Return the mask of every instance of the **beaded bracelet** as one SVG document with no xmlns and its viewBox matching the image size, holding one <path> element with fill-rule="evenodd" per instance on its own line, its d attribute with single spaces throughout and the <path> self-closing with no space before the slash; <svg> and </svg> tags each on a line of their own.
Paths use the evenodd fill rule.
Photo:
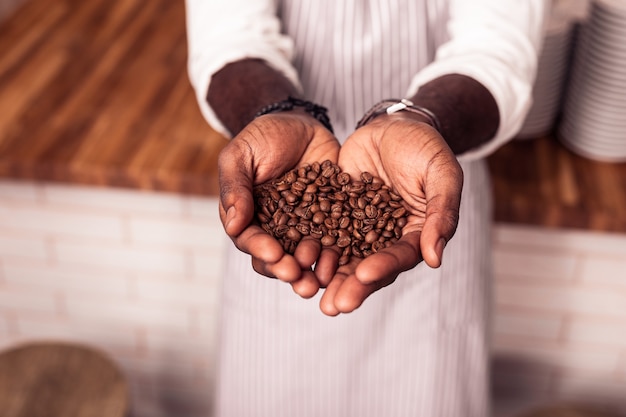
<svg viewBox="0 0 626 417">
<path fill-rule="evenodd" d="M 330 120 L 327 114 L 327 108 L 324 107 L 311 102 L 289 96 L 286 100 L 281 101 L 265 106 L 255 114 L 255 118 L 266 114 L 293 110 L 294 107 L 301 107 L 309 114 L 325 126 L 329 131 L 334 133 Z"/>
<path fill-rule="evenodd" d="M 420 106 L 414 105 L 414 103 L 407 99 L 403 99 L 399 100 L 395 99 L 387 99 L 376 104 L 369 110 L 368 110 L 357 124 L 357 129 L 365 125 L 375 118 L 384 113 L 389 114 L 404 110 L 417 114 L 419 114 L 427 119 L 429 124 L 435 128 L 439 132 L 441 132 L 441 125 L 436 115 L 428 109 Z"/>
</svg>

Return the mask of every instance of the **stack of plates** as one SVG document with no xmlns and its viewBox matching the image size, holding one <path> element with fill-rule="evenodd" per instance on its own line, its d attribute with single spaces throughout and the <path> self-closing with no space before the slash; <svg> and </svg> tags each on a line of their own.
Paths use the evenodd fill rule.
<svg viewBox="0 0 626 417">
<path fill-rule="evenodd" d="M 581 26 L 576 42 L 574 59 L 563 107 L 563 114 L 557 133 L 563 144 L 580 155 L 593 159 L 612 162 L 626 161 L 626 2 L 622 0 L 592 0 L 588 20 Z"/>
<path fill-rule="evenodd" d="M 555 9 L 552 15 L 544 35 L 542 51 L 539 57 L 536 80 L 533 89 L 533 104 L 516 138 L 527 139 L 539 137 L 551 132 L 554 126 L 556 117 L 560 110 L 564 86 L 568 71 L 568 63 L 571 51 L 574 22 L 572 17 Z"/>
</svg>

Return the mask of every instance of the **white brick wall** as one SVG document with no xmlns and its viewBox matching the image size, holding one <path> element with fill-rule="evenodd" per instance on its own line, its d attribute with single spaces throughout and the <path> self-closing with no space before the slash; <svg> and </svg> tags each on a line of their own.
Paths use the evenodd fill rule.
<svg viewBox="0 0 626 417">
<path fill-rule="evenodd" d="M 515 404 L 517 409 L 526 406 L 563 401 L 586 402 L 626 416 L 626 236 L 619 234 L 604 234 L 580 231 L 551 230 L 507 225 L 497 225 L 494 236 L 496 278 L 495 287 L 494 382 L 496 402 L 500 407 L 502 416 L 512 416 L 505 404 Z"/>
<path fill-rule="evenodd" d="M 66 340 L 93 345 L 107 352 L 123 368 L 131 384 L 135 417 L 155 417 L 175 415 L 206 416 L 210 410 L 215 368 L 214 354 L 223 250 L 227 242 L 218 219 L 216 199 L 131 191 L 7 181 L 0 181 L 0 349 L 38 338 Z M 512 416 L 510 403 L 518 409 L 549 401 L 575 399 L 626 410 L 626 236 L 499 225 L 495 229 L 494 384 L 499 416 Z"/>
<path fill-rule="evenodd" d="M 185 197 L 171 194 L 4 181 L 0 181 L 0 349 L 36 339 L 66 340 L 93 345 L 107 352 L 124 370 L 131 384 L 134 416 L 206 415 L 210 406 L 215 364 L 213 359 L 220 278 L 221 252 L 227 240 L 217 217 L 217 201 L 213 198 Z"/>
</svg>

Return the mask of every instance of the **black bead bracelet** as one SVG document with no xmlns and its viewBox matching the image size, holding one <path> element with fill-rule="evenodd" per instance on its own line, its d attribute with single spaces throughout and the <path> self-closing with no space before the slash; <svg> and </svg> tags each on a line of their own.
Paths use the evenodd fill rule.
<svg viewBox="0 0 626 417">
<path fill-rule="evenodd" d="M 255 114 L 255 118 L 266 114 L 293 110 L 294 107 L 302 107 L 305 111 L 321 123 L 332 133 L 333 129 L 325 107 L 319 105 L 312 102 L 296 98 L 290 96 L 285 100 L 273 103 L 264 107 Z"/>
</svg>

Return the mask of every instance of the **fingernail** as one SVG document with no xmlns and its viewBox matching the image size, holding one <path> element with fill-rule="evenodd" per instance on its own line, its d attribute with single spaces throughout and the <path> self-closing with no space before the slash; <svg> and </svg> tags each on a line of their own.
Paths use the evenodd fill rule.
<svg viewBox="0 0 626 417">
<path fill-rule="evenodd" d="M 435 248 L 437 256 L 438 256 L 440 264 L 442 262 L 443 254 L 443 252 L 445 248 L 447 242 L 446 241 L 444 238 L 440 238 L 437 243 Z"/>
<path fill-rule="evenodd" d="M 225 228 L 228 228 L 233 219 L 235 218 L 236 214 L 236 210 L 234 206 L 232 206 L 227 210 L 225 224 Z"/>
</svg>

